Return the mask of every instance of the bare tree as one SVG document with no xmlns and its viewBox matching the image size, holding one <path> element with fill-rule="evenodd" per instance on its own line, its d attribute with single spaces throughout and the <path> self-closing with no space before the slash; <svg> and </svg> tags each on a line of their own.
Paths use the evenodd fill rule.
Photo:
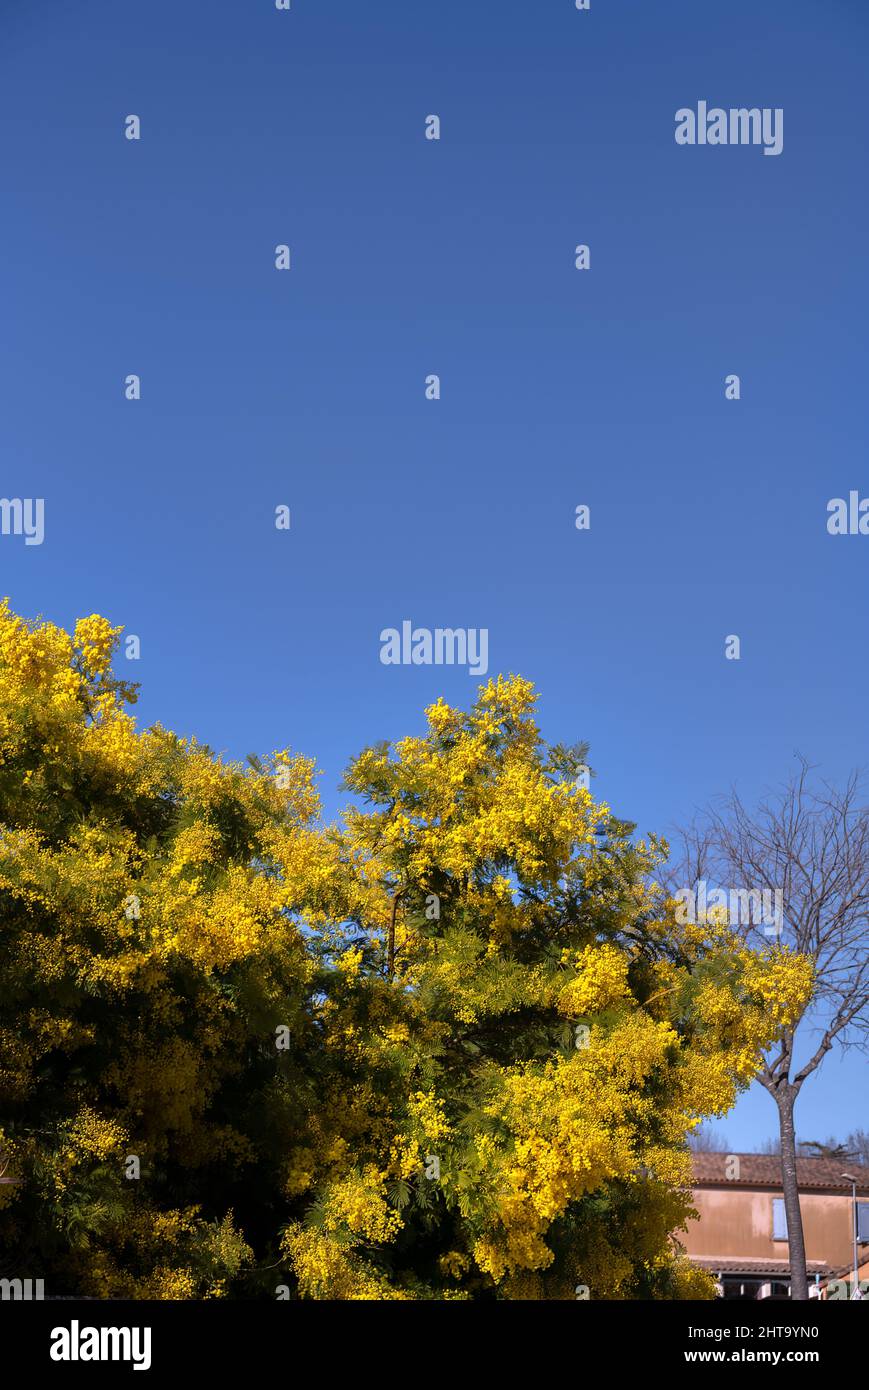
<svg viewBox="0 0 869 1390">
<path fill-rule="evenodd" d="M 840 788 L 813 781 L 811 766 L 800 757 L 797 771 L 781 790 L 765 798 L 752 813 L 734 791 L 682 832 L 669 884 L 693 888 L 703 881 L 730 894 L 731 924 L 750 945 L 769 947 L 779 941 L 812 958 L 816 977 L 811 1001 L 802 1015 L 766 1057 L 759 1079 L 776 1103 L 779 1121 L 783 1193 L 788 1227 L 792 1299 L 808 1299 L 805 1247 L 797 1187 L 794 1107 L 802 1087 L 834 1047 L 865 1047 L 869 1041 L 869 808 L 860 804 L 862 778 L 855 771 Z M 758 910 L 759 895 L 780 893 L 781 916 L 773 926 Z M 803 1066 L 795 1062 L 795 1037 L 802 1024 L 811 1032 L 813 1051 Z M 734 894 L 738 904 L 748 904 L 748 912 L 733 914 Z"/>
<path fill-rule="evenodd" d="M 850 1165 L 854 1163 L 869 1164 L 869 1134 L 861 1130 L 851 1132 L 844 1141 L 840 1141 L 834 1136 L 828 1136 L 824 1141 L 796 1140 L 796 1152 L 799 1157 L 814 1158 L 830 1158 Z M 759 1145 L 757 1152 L 762 1154 L 780 1156 L 781 1152 L 781 1138 L 766 1139 Z"/>
<path fill-rule="evenodd" d="M 862 1129 L 850 1132 L 845 1141 L 846 1146 L 855 1154 L 858 1163 L 869 1166 L 869 1132 Z"/>
<path fill-rule="evenodd" d="M 859 1153 L 853 1149 L 845 1142 L 838 1142 L 834 1136 L 829 1136 L 825 1141 L 798 1141 L 797 1152 L 802 1156 L 834 1160 L 844 1165 L 860 1161 Z"/>
<path fill-rule="evenodd" d="M 702 1126 L 688 1137 L 688 1145 L 692 1152 L 699 1153 L 727 1153 L 729 1149 L 728 1142 L 723 1133 L 715 1129 Z"/>
</svg>

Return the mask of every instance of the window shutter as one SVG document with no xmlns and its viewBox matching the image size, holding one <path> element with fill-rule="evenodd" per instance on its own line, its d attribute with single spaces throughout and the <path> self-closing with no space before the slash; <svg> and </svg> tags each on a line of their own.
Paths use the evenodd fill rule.
<svg viewBox="0 0 869 1390">
<path fill-rule="evenodd" d="M 858 1241 L 869 1242 L 869 1202 L 864 1201 L 857 1204 Z"/>
<path fill-rule="evenodd" d="M 788 1237 L 784 1198 L 773 1198 L 773 1240 L 787 1240 Z"/>
</svg>

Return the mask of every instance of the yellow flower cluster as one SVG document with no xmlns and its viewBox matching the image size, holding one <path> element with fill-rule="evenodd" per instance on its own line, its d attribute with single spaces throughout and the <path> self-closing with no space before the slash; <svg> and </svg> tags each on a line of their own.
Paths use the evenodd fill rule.
<svg viewBox="0 0 869 1390">
<path fill-rule="evenodd" d="M 581 1016 L 598 1013 L 629 996 L 628 975 L 629 959 L 625 952 L 610 945 L 587 947 L 574 954 L 575 977 L 562 990 L 558 998 L 559 1011 L 569 1016 Z"/>
<path fill-rule="evenodd" d="M 114 628 L 101 616 L 94 614 L 77 621 L 72 644 L 80 656 L 83 669 L 90 676 L 103 676 L 109 668 L 112 655 L 122 628 L 118 627 Z"/>
</svg>

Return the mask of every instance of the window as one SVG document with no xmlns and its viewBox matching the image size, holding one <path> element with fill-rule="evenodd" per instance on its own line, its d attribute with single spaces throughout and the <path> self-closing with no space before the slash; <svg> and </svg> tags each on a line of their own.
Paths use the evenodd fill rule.
<svg viewBox="0 0 869 1390">
<path fill-rule="evenodd" d="M 858 1240 L 862 1242 L 869 1242 L 869 1202 L 865 1201 L 857 1202 L 857 1218 Z"/>
<path fill-rule="evenodd" d="M 773 1198 L 773 1240 L 787 1240 L 788 1237 L 784 1198 Z"/>
</svg>

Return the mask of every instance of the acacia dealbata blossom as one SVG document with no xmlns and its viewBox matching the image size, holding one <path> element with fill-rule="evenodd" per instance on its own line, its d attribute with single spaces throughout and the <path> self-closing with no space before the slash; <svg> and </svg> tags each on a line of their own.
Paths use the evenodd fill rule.
<svg viewBox="0 0 869 1390">
<path fill-rule="evenodd" d="M 642 841 L 586 788 L 583 747 L 546 746 L 534 720 L 534 687 L 517 677 L 491 679 L 468 712 L 435 702 L 420 735 L 362 751 L 345 775 L 350 805 L 337 826 L 321 823 L 314 761 L 285 750 L 241 766 L 159 726 L 139 730 L 131 713 L 137 690 L 111 673 L 120 630 L 94 614 L 68 633 L 48 622 L 27 622 L 0 606 L 0 1186 L 0 1276 L 45 1278 L 48 1293 L 137 1298 L 467 1299 L 704 1298 L 713 1295 L 709 1276 L 687 1264 L 677 1238 L 691 1209 L 686 1135 L 705 1116 L 726 1113 L 780 1030 L 802 1010 L 812 987 L 809 963 L 783 949 L 750 952 L 718 922 L 683 924 L 654 879 L 667 847 L 654 837 Z"/>
</svg>

